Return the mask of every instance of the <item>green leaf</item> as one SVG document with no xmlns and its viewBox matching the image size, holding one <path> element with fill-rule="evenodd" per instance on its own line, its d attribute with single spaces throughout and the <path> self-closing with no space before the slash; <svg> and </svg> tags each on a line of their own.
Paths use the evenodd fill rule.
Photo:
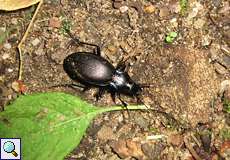
<svg viewBox="0 0 230 160">
<path fill-rule="evenodd" d="M 165 42 L 168 43 L 172 43 L 177 36 L 177 32 L 172 32 L 168 33 L 165 39 Z"/>
<path fill-rule="evenodd" d="M 188 4 L 188 0 L 180 0 L 180 9 L 181 7 L 180 12 L 182 16 L 185 14 L 185 13 L 187 9 Z"/>
<path fill-rule="evenodd" d="M 172 43 L 173 42 L 173 38 L 169 36 L 166 36 L 165 42 L 166 41 L 168 43 Z"/>
<path fill-rule="evenodd" d="M 177 37 L 177 32 L 170 32 L 169 35 L 170 37 L 175 38 Z"/>
<path fill-rule="evenodd" d="M 78 97 L 77 97 L 63 93 L 45 93 L 21 96 L 12 104 L 6 107 L 5 111 L 0 113 L 0 138 L 12 138 L 16 137 L 22 139 L 22 155 L 24 160 L 39 160 L 43 159 L 56 160 L 62 159 L 78 145 L 92 119 L 98 114 L 108 111 L 124 109 L 122 108 L 124 107 L 118 106 L 106 108 L 100 107 L 96 107 L 83 101 Z M 146 109 L 145 106 L 129 106 L 128 109 Z"/>
</svg>

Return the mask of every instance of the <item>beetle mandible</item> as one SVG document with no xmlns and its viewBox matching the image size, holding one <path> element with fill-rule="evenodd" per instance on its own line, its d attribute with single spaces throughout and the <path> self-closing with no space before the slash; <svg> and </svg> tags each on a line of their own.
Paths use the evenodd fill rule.
<svg viewBox="0 0 230 160">
<path fill-rule="evenodd" d="M 99 89 L 96 95 L 97 101 L 103 94 L 106 91 L 110 92 L 112 98 L 115 103 L 115 97 L 117 96 L 124 106 L 128 105 L 122 100 L 120 95 L 123 94 L 136 97 L 138 102 L 139 100 L 138 96 L 139 96 L 141 92 L 143 87 L 146 87 L 146 85 L 142 85 L 137 83 L 133 81 L 125 70 L 126 66 L 124 62 L 119 62 L 116 68 L 111 63 L 101 56 L 100 47 L 94 44 L 79 41 L 79 39 L 75 38 L 69 31 L 68 33 L 69 35 L 75 43 L 82 45 L 87 45 L 97 47 L 93 52 L 76 52 L 69 55 L 64 59 L 63 66 L 64 70 L 72 80 L 79 82 L 84 86 L 76 86 L 81 87 L 85 90 L 90 88 L 95 87 Z"/>
</svg>

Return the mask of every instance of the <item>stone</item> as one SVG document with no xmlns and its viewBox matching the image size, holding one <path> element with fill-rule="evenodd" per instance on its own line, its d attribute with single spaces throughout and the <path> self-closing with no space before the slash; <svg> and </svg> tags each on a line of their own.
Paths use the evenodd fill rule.
<svg viewBox="0 0 230 160">
<path fill-rule="evenodd" d="M 41 41 L 37 38 L 36 38 L 31 42 L 33 46 L 37 46 L 40 42 Z"/>
</svg>

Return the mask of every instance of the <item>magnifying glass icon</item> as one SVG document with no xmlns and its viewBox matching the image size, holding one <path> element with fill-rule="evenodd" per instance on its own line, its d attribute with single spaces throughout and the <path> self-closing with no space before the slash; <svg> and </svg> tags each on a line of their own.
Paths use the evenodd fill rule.
<svg viewBox="0 0 230 160">
<path fill-rule="evenodd" d="M 15 146 L 13 142 L 9 141 L 8 141 L 3 144 L 3 148 L 5 152 L 13 154 L 16 158 L 18 155 L 15 150 Z"/>
</svg>

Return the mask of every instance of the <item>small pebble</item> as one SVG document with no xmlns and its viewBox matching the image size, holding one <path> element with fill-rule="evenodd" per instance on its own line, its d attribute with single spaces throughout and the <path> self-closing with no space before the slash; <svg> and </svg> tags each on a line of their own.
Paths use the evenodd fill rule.
<svg viewBox="0 0 230 160">
<path fill-rule="evenodd" d="M 18 82 L 14 81 L 11 86 L 14 91 L 18 92 L 19 90 L 19 86 Z"/>
<path fill-rule="evenodd" d="M 31 42 L 33 46 L 37 46 L 40 42 L 41 41 L 37 38 L 36 38 Z"/>
<path fill-rule="evenodd" d="M 151 14 L 152 12 L 153 14 L 156 9 L 155 6 L 151 5 L 147 6 L 144 8 L 144 10 L 145 12 Z"/>
<path fill-rule="evenodd" d="M 3 45 L 5 49 L 9 49 L 8 50 L 12 48 L 10 47 L 12 47 L 10 43 L 4 43 L 4 45 Z"/>
<path fill-rule="evenodd" d="M 206 35 L 202 37 L 202 46 L 209 46 L 210 45 L 212 40 L 210 36 L 208 35 Z"/>
<path fill-rule="evenodd" d="M 194 23 L 194 25 L 195 29 L 199 29 L 203 28 L 204 24 L 205 24 L 205 20 L 198 18 L 200 19 L 197 19 Z"/>
<path fill-rule="evenodd" d="M 191 10 L 188 16 L 188 19 L 192 19 L 192 18 L 196 17 L 199 11 L 203 10 L 203 5 L 202 5 L 198 2 L 194 1 L 196 2 L 194 2 L 191 4 L 192 12 Z"/>
<path fill-rule="evenodd" d="M 178 25 L 177 18 L 174 18 L 170 20 L 171 25 L 176 28 L 178 27 Z"/>
<path fill-rule="evenodd" d="M 119 9 L 122 5 L 122 3 L 120 2 L 115 2 L 114 1 L 113 6 L 115 9 Z"/>
<path fill-rule="evenodd" d="M 189 13 L 188 18 L 188 19 L 192 19 L 192 18 L 196 17 L 196 16 L 198 13 L 198 9 L 197 8 L 193 8 L 192 10 L 193 11 Z"/>
<path fill-rule="evenodd" d="M 13 69 L 9 68 L 7 71 L 10 73 L 13 72 Z"/>
<path fill-rule="evenodd" d="M 123 13 L 127 12 L 129 8 L 127 6 L 123 6 L 119 8 L 120 12 Z"/>
<path fill-rule="evenodd" d="M 44 47 L 44 43 L 41 43 L 38 48 L 38 49 L 35 50 L 35 54 L 39 56 L 44 55 L 45 55 Z"/>
<path fill-rule="evenodd" d="M 45 53 L 43 49 L 44 48 L 37 48 L 39 49 L 35 50 L 35 54 L 39 56 L 46 54 Z"/>
<path fill-rule="evenodd" d="M 7 59 L 11 56 L 9 54 L 5 53 L 4 53 L 2 57 L 3 60 Z"/>
<path fill-rule="evenodd" d="M 17 22 L 17 18 L 12 18 L 11 21 L 13 25 L 17 25 L 18 21 Z"/>
<path fill-rule="evenodd" d="M 12 95 L 8 95 L 7 97 L 10 101 L 12 99 Z"/>
<path fill-rule="evenodd" d="M 162 7 L 160 10 L 159 15 L 161 18 L 164 17 L 168 16 L 170 13 L 169 9 L 166 7 Z"/>
<path fill-rule="evenodd" d="M 124 121 L 124 118 L 122 114 L 118 117 L 118 122 L 120 122 L 120 123 Z"/>
</svg>

